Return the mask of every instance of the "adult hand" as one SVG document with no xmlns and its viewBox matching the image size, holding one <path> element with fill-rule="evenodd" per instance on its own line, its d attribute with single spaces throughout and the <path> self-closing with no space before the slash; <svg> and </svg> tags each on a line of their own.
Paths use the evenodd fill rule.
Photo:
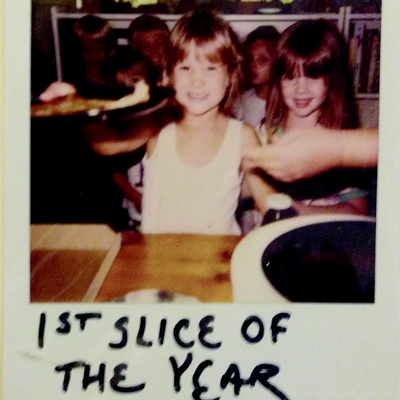
<svg viewBox="0 0 400 400">
<path fill-rule="evenodd" d="M 243 154 L 242 165 L 245 170 L 250 170 L 256 168 L 262 169 L 274 178 L 281 181 L 288 182 L 310 177 L 341 164 L 339 148 L 343 145 L 339 143 L 344 135 L 341 133 L 333 135 L 327 130 L 319 127 L 311 129 L 298 129 L 286 132 L 281 138 L 274 139 L 272 144 L 247 151 Z"/>
</svg>

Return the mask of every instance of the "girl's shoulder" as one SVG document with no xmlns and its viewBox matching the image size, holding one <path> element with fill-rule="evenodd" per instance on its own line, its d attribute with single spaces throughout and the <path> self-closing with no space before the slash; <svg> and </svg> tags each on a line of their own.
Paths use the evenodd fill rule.
<svg viewBox="0 0 400 400">
<path fill-rule="evenodd" d="M 156 147 L 156 146 L 159 141 L 160 136 L 163 136 L 168 135 L 169 132 L 173 132 L 176 128 L 176 123 L 172 122 L 162 128 L 160 132 L 156 135 L 151 137 L 148 141 L 146 147 L 146 155 L 148 159 L 154 152 Z"/>
<path fill-rule="evenodd" d="M 241 126 L 242 134 L 242 147 L 243 149 L 248 148 L 255 147 L 260 145 L 260 142 L 256 133 L 256 132 L 252 126 L 246 123 L 242 122 L 242 128 Z"/>
<path fill-rule="evenodd" d="M 246 122 L 242 120 L 237 118 L 233 118 L 227 117 L 228 123 L 232 125 L 230 126 L 235 126 L 235 128 L 240 130 L 243 136 L 244 135 L 251 135 L 251 132 L 254 132 L 254 128 L 249 124 Z"/>
</svg>

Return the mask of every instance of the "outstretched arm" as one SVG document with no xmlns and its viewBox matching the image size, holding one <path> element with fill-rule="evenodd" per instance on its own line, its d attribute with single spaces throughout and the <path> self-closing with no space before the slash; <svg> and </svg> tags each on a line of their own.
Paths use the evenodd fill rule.
<svg viewBox="0 0 400 400">
<path fill-rule="evenodd" d="M 272 145 L 249 149 L 243 152 L 243 167 L 246 172 L 258 167 L 278 180 L 288 182 L 310 177 L 329 169 L 337 167 L 356 167 L 367 168 L 376 166 L 378 157 L 378 131 L 374 129 L 364 129 L 341 131 L 318 127 L 306 130 L 297 129 L 286 133 L 282 138 L 275 139 Z"/>
</svg>

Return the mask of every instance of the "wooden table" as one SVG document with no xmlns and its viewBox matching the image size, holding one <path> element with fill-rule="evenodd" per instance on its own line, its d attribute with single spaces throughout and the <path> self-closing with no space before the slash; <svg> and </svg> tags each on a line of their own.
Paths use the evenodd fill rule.
<svg viewBox="0 0 400 400">
<path fill-rule="evenodd" d="M 117 234 L 104 225 L 39 225 L 31 227 L 31 301 L 36 302 L 44 301 L 69 302 L 91 301 L 105 302 L 133 291 L 144 289 L 156 289 L 174 292 L 195 297 L 204 302 L 232 302 L 232 286 L 230 280 L 230 258 L 241 236 L 167 234 L 163 235 L 144 235 L 127 232 Z"/>
</svg>

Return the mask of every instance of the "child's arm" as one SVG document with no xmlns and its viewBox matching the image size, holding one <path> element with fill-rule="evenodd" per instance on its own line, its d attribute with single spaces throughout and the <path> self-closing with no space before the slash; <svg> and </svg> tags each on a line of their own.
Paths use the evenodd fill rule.
<svg viewBox="0 0 400 400">
<path fill-rule="evenodd" d="M 271 194 L 277 191 L 271 186 L 253 169 L 244 171 L 244 176 L 241 197 L 252 197 L 254 201 L 255 207 L 260 213 L 264 215 L 266 211 L 266 197 Z M 242 152 L 246 152 L 250 150 L 261 146 L 256 133 L 249 125 L 243 124 L 242 141 Z"/>
</svg>

